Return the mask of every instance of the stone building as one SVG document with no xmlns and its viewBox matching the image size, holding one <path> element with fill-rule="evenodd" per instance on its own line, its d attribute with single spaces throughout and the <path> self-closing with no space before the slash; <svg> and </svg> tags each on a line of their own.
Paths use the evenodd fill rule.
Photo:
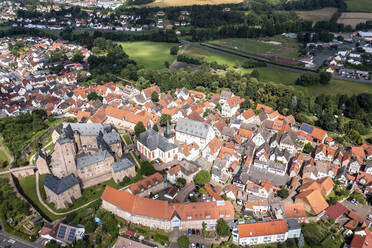
<svg viewBox="0 0 372 248">
<path fill-rule="evenodd" d="M 176 138 L 175 136 L 176 141 L 178 141 L 182 143 L 190 144 L 195 142 L 199 146 L 202 151 L 206 145 L 215 137 L 215 133 L 212 127 L 206 123 L 185 118 L 182 118 L 178 120 L 176 128 Z"/>
<path fill-rule="evenodd" d="M 131 177 L 129 178 L 135 177 L 136 173 L 135 169 L 135 165 L 127 158 L 123 158 L 118 161 L 113 163 L 112 166 L 112 172 L 114 181 L 117 183 L 121 182 L 125 177 Z"/>
<path fill-rule="evenodd" d="M 47 161 L 47 157 L 45 153 L 43 151 L 39 150 L 38 150 L 35 156 L 35 163 L 38 170 L 39 174 L 50 174 L 50 172 Z"/>
<path fill-rule="evenodd" d="M 60 179 L 48 173 L 45 178 L 43 183 L 46 195 L 46 200 L 50 203 L 54 203 L 56 209 L 67 208 L 68 204 L 72 204 L 75 200 L 81 197 L 81 191 L 78 179 L 77 179 L 73 173 L 69 175 Z"/>
<path fill-rule="evenodd" d="M 50 163 L 46 158 L 45 154 L 39 151 L 36 156 L 36 164 L 40 174 L 50 173 L 58 180 L 71 182 L 72 179 L 65 179 L 73 175 L 77 182 L 80 192 L 80 187 L 85 188 L 108 180 L 112 178 L 118 183 L 126 176 L 135 177 L 135 170 L 132 163 L 126 158 L 122 158 L 123 154 L 120 134 L 110 125 L 86 123 L 62 123 L 56 128 L 52 134 L 52 139 L 55 143 L 54 152 L 52 153 Z M 50 198 L 53 202 L 57 202 L 58 197 L 52 194 L 53 191 L 49 188 Z M 64 198 L 64 194 L 59 202 L 70 202 L 68 195 Z M 79 194 L 75 193 L 73 198 L 79 197 Z M 60 204 L 60 207 L 67 206 Z M 45 183 L 50 186 L 50 183 Z"/>
</svg>

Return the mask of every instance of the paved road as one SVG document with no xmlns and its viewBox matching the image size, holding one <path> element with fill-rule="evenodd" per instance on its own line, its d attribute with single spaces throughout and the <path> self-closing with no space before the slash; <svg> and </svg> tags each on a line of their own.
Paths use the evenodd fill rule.
<svg viewBox="0 0 372 248">
<path fill-rule="evenodd" d="M 180 190 L 176 198 L 177 201 L 180 202 L 184 202 L 186 199 L 188 195 L 195 187 L 195 186 L 194 182 L 192 182 L 188 184 Z"/>
<path fill-rule="evenodd" d="M 346 200 L 342 202 L 343 205 L 349 209 L 354 211 L 358 214 L 364 217 L 368 218 L 368 215 L 371 214 L 372 214 L 372 206 L 368 205 L 363 205 L 359 203 L 358 206 L 357 206 L 350 202 Z"/>
<path fill-rule="evenodd" d="M 0 247 L 23 248 L 40 248 L 45 247 L 41 244 L 37 243 L 33 243 L 26 241 L 14 236 L 0 231 Z"/>
</svg>

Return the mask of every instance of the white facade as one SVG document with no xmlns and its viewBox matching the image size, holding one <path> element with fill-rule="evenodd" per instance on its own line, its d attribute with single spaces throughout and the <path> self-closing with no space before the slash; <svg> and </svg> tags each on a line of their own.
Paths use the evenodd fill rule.
<svg viewBox="0 0 372 248">
<path fill-rule="evenodd" d="M 183 143 L 188 144 L 190 144 L 194 142 L 202 149 L 215 137 L 215 133 L 212 127 L 209 127 L 207 135 L 205 138 L 200 137 L 192 135 L 182 132 L 177 131 L 176 134 L 176 140 Z"/>
</svg>

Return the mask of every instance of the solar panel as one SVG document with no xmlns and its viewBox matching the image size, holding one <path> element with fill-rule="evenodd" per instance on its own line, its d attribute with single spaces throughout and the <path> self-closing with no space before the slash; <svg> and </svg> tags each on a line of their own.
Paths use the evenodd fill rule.
<svg viewBox="0 0 372 248">
<path fill-rule="evenodd" d="M 258 190 L 258 187 L 257 186 L 253 186 L 254 189 Z"/>
<path fill-rule="evenodd" d="M 66 230 L 66 226 L 60 226 L 58 233 L 58 235 L 57 236 L 62 239 L 65 237 Z"/>
<path fill-rule="evenodd" d="M 301 127 L 301 131 L 302 130 L 310 134 L 313 132 L 314 129 L 315 128 L 307 124 L 303 124 Z"/>
<path fill-rule="evenodd" d="M 75 236 L 76 230 L 77 229 L 72 228 L 69 233 L 68 240 L 68 241 L 72 242 Z"/>
</svg>

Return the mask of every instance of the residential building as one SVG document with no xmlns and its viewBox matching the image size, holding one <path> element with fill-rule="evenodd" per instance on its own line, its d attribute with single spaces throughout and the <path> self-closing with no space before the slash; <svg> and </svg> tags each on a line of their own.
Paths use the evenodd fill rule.
<svg viewBox="0 0 372 248">
<path fill-rule="evenodd" d="M 107 186 L 101 197 L 103 201 L 102 206 L 105 209 L 129 222 L 153 228 L 157 228 L 165 230 L 170 230 L 177 228 L 184 230 L 191 228 L 200 229 L 203 223 L 206 223 L 207 230 L 214 230 L 218 219 L 222 218 L 230 224 L 232 224 L 234 219 L 234 207 L 230 201 L 175 203 L 168 203 L 167 201 L 155 200 L 133 195 L 126 191 L 117 190 L 109 186 Z"/>
<path fill-rule="evenodd" d="M 177 123 L 176 130 L 176 140 L 182 143 L 190 144 L 195 142 L 202 150 L 206 147 L 215 136 L 215 132 L 211 126 L 205 123 L 198 121 L 191 120 L 186 118 L 180 118 Z"/>
<path fill-rule="evenodd" d="M 247 246 L 264 244 L 277 243 L 281 243 L 287 240 L 288 236 L 289 226 L 286 220 L 277 220 L 275 221 L 261 222 L 245 224 L 240 224 L 235 228 L 233 230 L 233 242 L 241 246 Z"/>
<path fill-rule="evenodd" d="M 134 183 L 127 187 L 126 191 L 127 191 L 134 195 L 142 197 L 148 196 L 151 194 L 149 193 L 155 194 L 165 189 L 167 186 L 166 182 L 165 182 L 163 177 L 160 173 L 156 173 L 152 175 L 142 179 L 135 183 Z"/>
</svg>

